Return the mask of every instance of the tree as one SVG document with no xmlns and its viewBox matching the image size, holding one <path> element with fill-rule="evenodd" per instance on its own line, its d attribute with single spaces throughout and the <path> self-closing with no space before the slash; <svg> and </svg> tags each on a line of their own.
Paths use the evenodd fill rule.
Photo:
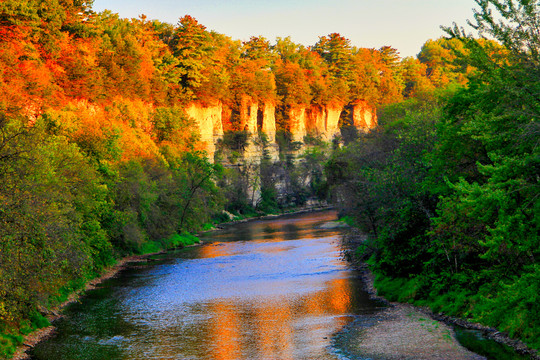
<svg viewBox="0 0 540 360">
<path fill-rule="evenodd" d="M 179 188 L 179 195 L 181 202 L 179 217 L 178 231 L 181 232 L 185 229 L 192 230 L 203 224 L 200 222 L 204 220 L 204 214 L 208 217 L 212 215 L 212 211 L 220 201 L 217 189 L 214 182 L 220 174 L 222 170 L 221 166 L 217 164 L 211 164 L 203 154 L 196 152 L 187 152 L 182 158 L 180 163 L 173 167 L 174 175 L 176 183 Z"/>
<path fill-rule="evenodd" d="M 333 33 L 326 36 L 320 37 L 318 42 L 312 47 L 312 51 L 318 53 L 325 61 L 328 65 L 328 71 L 330 79 L 330 94 L 337 100 L 344 103 L 348 101 L 349 82 L 353 71 L 352 60 L 352 48 L 349 40 L 337 33 Z"/>
<path fill-rule="evenodd" d="M 458 39 L 447 39 L 441 38 L 434 41 L 429 39 L 423 46 L 418 56 L 419 61 L 427 66 L 426 75 L 436 88 L 445 87 L 454 84 L 464 85 L 467 81 L 466 76 L 470 69 L 467 65 L 467 63 L 462 61 L 466 55 L 464 46 Z"/>
<path fill-rule="evenodd" d="M 427 77 L 427 66 L 419 61 L 420 60 L 410 57 L 406 57 L 401 61 L 400 68 L 401 76 L 404 83 L 403 96 L 406 98 L 411 98 L 424 96 L 432 92 L 435 88 L 431 82 Z"/>
<path fill-rule="evenodd" d="M 206 66 L 212 53 L 211 41 L 210 34 L 206 31 L 206 27 L 198 23 L 197 20 L 189 15 L 186 15 L 178 21 L 178 27 L 174 30 L 169 45 L 179 64 L 175 66 L 179 69 L 179 83 L 188 98 L 192 97 L 196 91 L 204 82 L 208 81 L 208 76 L 206 72 Z"/>
<path fill-rule="evenodd" d="M 0 125 L 2 140 L 0 151 L 0 179 L 3 184 L 0 193 L 0 279 L 0 320 L 5 323 L 14 324 L 38 306 L 46 306 L 60 288 L 92 271 L 98 270 L 112 262 L 112 250 L 105 233 L 99 224 L 100 210 L 106 207 L 103 187 L 101 187 L 98 174 L 89 164 L 76 145 L 69 143 L 65 137 L 47 134 L 40 120 L 31 129 L 20 119 L 2 117 Z"/>
</svg>

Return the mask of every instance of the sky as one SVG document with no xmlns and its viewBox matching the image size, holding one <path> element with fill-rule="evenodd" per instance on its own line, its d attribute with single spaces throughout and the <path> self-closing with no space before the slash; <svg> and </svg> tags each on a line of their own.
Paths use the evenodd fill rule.
<svg viewBox="0 0 540 360">
<path fill-rule="evenodd" d="M 383 46 L 391 46 L 397 49 L 402 57 L 416 56 L 427 39 L 436 39 L 445 35 L 440 26 L 451 26 L 453 21 L 467 29 L 466 20 L 474 18 L 472 9 L 477 5 L 473 0 L 287 0 L 94 0 L 93 9 L 98 12 L 108 9 L 124 18 L 135 18 L 143 14 L 150 18 L 173 24 L 188 13 L 209 29 L 228 36 L 232 39 L 246 41 L 252 36 L 262 36 L 273 42 L 278 36 L 283 38 L 290 36 L 292 41 L 307 46 L 314 45 L 320 37 L 336 32 L 349 39 L 354 47 L 379 48 Z"/>
</svg>

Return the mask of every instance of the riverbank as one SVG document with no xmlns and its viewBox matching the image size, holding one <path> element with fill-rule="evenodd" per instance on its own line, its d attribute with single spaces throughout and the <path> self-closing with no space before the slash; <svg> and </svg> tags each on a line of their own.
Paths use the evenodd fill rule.
<svg viewBox="0 0 540 360">
<path fill-rule="evenodd" d="M 481 360 L 485 358 L 466 349 L 459 344 L 450 326 L 430 318 L 413 306 L 405 304 L 390 304 L 388 308 L 374 315 L 366 316 L 367 319 L 361 318 L 349 325 L 338 341 L 339 346 L 345 350 L 347 354 L 353 358 L 359 357 L 373 359 L 398 360 L 444 360 L 448 359 L 459 360 Z"/>
<path fill-rule="evenodd" d="M 29 355 L 26 352 L 42 341 L 53 335 L 55 330 L 54 322 L 63 317 L 62 311 L 69 305 L 79 300 L 87 292 L 94 289 L 103 282 L 115 276 L 129 265 L 128 264 L 147 261 L 148 257 L 165 252 L 165 251 L 151 253 L 140 255 L 133 255 L 120 259 L 116 264 L 109 268 L 100 276 L 88 282 L 85 287 L 70 295 L 67 300 L 50 310 L 48 310 L 46 316 L 51 324 L 50 326 L 37 330 L 25 336 L 22 344 L 17 349 L 12 358 L 12 360 L 24 360 L 29 359 Z"/>
<path fill-rule="evenodd" d="M 269 220 L 278 218 L 286 216 L 292 216 L 296 215 L 322 211 L 332 210 L 334 207 L 324 204 L 326 205 L 309 206 L 301 208 L 297 208 L 291 211 L 277 214 L 269 214 L 258 216 L 248 217 L 241 219 L 233 220 L 225 222 L 218 224 L 215 228 L 204 232 L 220 230 L 222 226 L 226 226 L 254 221 L 265 220 Z"/>
<path fill-rule="evenodd" d="M 390 359 L 405 359 L 395 354 L 408 354 L 415 359 L 435 360 L 440 359 L 483 359 L 483 357 L 472 353 L 463 352 L 464 348 L 458 344 L 459 348 L 454 346 L 457 341 L 452 327 L 456 326 L 481 332 L 483 336 L 513 349 L 519 354 L 526 355 L 535 360 L 540 360 L 538 353 L 519 340 L 513 339 L 495 329 L 477 323 L 473 323 L 466 320 L 432 312 L 429 308 L 389 301 L 379 295 L 375 286 L 375 277 L 366 264 L 354 258 L 354 249 L 365 240 L 365 235 L 361 234 L 355 229 L 351 229 L 351 233 L 346 238 L 346 246 L 350 249 L 346 257 L 356 269 L 360 272 L 365 284 L 365 289 L 371 297 L 386 304 L 390 307 L 382 313 L 378 323 L 370 326 L 363 324 L 353 324 L 348 331 L 355 334 L 360 344 L 350 346 L 363 355 L 375 359 L 379 358 Z M 433 336 L 437 333 L 442 336 L 443 343 L 448 341 L 448 347 L 431 346 L 425 347 L 429 342 L 434 340 Z M 405 343 L 400 340 L 401 336 L 411 339 L 411 343 Z M 439 322 L 440 326 L 428 322 L 426 318 Z M 452 356 L 447 352 L 452 350 L 456 352 Z M 446 356 L 439 357 L 439 351 Z"/>
<path fill-rule="evenodd" d="M 54 334 L 55 330 L 54 322 L 60 319 L 64 316 L 62 312 L 67 306 L 77 301 L 89 291 L 93 290 L 100 284 L 107 280 L 112 278 L 128 267 L 135 263 L 147 262 L 150 257 L 156 255 L 162 254 L 172 249 L 165 249 L 159 251 L 151 252 L 144 254 L 127 256 L 117 261 L 117 263 L 104 271 L 100 276 L 95 278 L 90 281 L 82 288 L 70 295 L 67 300 L 56 306 L 50 310 L 41 310 L 49 321 L 51 325 L 44 328 L 38 329 L 24 336 L 24 340 L 13 355 L 12 360 L 24 360 L 29 359 L 27 351 Z M 178 247 L 186 247 L 197 246 L 203 243 L 199 241 L 191 244 Z M 189 240 L 193 240 L 194 237 Z"/>
</svg>

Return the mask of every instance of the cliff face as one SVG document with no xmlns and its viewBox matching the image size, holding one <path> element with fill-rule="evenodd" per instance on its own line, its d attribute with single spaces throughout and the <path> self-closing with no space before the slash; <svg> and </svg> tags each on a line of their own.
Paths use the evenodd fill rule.
<svg viewBox="0 0 540 360">
<path fill-rule="evenodd" d="M 343 108 L 343 104 L 329 104 L 324 106 L 320 105 L 312 105 L 308 107 L 299 107 L 293 108 L 288 112 L 289 122 L 289 129 L 294 141 L 303 141 L 304 136 L 311 134 L 321 137 L 328 142 L 335 136 L 340 134 L 339 121 Z M 223 130 L 231 128 L 232 110 L 218 101 L 210 104 L 204 104 L 197 102 L 192 102 L 185 108 L 186 114 L 196 121 L 201 136 L 201 140 L 204 144 L 210 159 L 213 159 L 216 141 L 223 136 Z M 247 131 L 253 135 L 260 131 L 266 134 L 271 147 L 275 148 L 276 123 L 275 116 L 275 103 L 259 103 L 247 96 L 241 98 L 238 113 L 239 128 Z M 377 126 L 376 110 L 364 101 L 358 101 L 352 104 L 352 122 L 360 131 L 366 131 Z M 255 156 L 257 151 L 250 143 L 249 157 Z"/>
<path fill-rule="evenodd" d="M 264 103 L 261 109 L 258 114 L 258 121 L 261 120 L 261 131 L 267 135 L 269 142 L 274 143 L 275 141 L 276 128 L 275 111 L 275 105 L 272 103 Z"/>
<path fill-rule="evenodd" d="M 240 129 L 247 131 L 251 134 L 255 134 L 257 131 L 257 123 L 258 103 L 248 96 L 244 96 L 241 100 L 240 107 Z"/>
<path fill-rule="evenodd" d="M 303 106 L 299 108 L 294 108 L 290 109 L 289 114 L 289 130 L 291 134 L 294 141 L 302 141 L 305 135 L 307 134 L 306 129 L 306 110 Z"/>
<path fill-rule="evenodd" d="M 330 141 L 335 135 L 339 134 L 339 125 L 338 127 L 339 120 L 343 107 L 340 105 L 328 105 L 324 106 L 318 105 L 311 105 L 306 111 L 307 116 L 303 119 L 298 121 L 304 121 L 307 133 L 322 137 L 325 141 Z M 300 142 L 306 134 L 304 133 L 300 138 Z"/>
<path fill-rule="evenodd" d="M 377 127 L 377 120 L 376 109 L 370 106 L 364 101 L 358 101 L 353 104 L 353 123 L 355 127 L 364 131 Z"/>
<path fill-rule="evenodd" d="M 223 136 L 222 110 L 223 110 L 222 103 L 218 101 L 212 104 L 206 105 L 196 102 L 190 103 L 185 109 L 186 114 L 195 120 L 201 137 L 201 141 L 208 153 L 210 159 L 212 159 L 215 151 L 215 145 L 218 139 Z"/>
<path fill-rule="evenodd" d="M 343 109 L 343 105 L 339 105 L 331 105 L 327 106 L 326 129 L 325 135 L 327 140 L 331 140 L 334 136 L 340 134 L 339 125 L 339 121 L 341 113 Z"/>
</svg>

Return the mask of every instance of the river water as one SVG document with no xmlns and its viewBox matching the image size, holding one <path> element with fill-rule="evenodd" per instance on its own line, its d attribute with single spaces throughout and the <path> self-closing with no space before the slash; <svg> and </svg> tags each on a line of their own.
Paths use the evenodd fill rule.
<svg viewBox="0 0 540 360">
<path fill-rule="evenodd" d="M 205 245 L 166 254 L 149 263 L 132 267 L 88 294 L 82 301 L 69 307 L 66 317 L 57 323 L 58 331 L 54 337 L 35 348 L 32 359 L 340 359 L 339 350 L 332 346 L 332 335 L 341 329 L 357 315 L 374 312 L 378 305 L 364 292 L 357 274 L 341 258 L 340 231 L 320 229 L 320 225 L 335 219 L 335 212 L 321 212 L 286 218 L 237 224 L 224 231 L 211 233 L 202 238 Z"/>
<path fill-rule="evenodd" d="M 86 295 L 81 301 L 68 307 L 64 318 L 55 323 L 58 330 L 52 338 L 39 344 L 32 352 L 31 358 L 43 360 L 188 359 L 262 359 L 266 360 L 307 359 L 357 359 L 363 357 L 350 354 L 342 343 L 347 340 L 348 330 L 336 335 L 354 320 L 372 322 L 382 305 L 370 300 L 357 273 L 342 258 L 341 233 L 336 229 L 324 229 L 320 226 L 336 218 L 336 212 L 328 211 L 232 225 L 223 231 L 209 233 L 202 237 L 204 245 L 154 256 L 150 262 L 134 264 Z M 511 352 L 506 355 L 496 343 L 462 331 L 461 336 L 470 347 L 493 359 L 522 359 Z"/>
</svg>

